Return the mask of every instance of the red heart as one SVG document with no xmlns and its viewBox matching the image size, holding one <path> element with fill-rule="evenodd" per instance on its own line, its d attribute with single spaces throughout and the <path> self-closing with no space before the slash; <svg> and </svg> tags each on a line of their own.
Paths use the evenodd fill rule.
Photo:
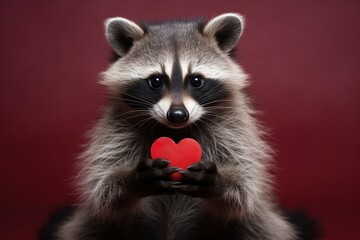
<svg viewBox="0 0 360 240">
<path fill-rule="evenodd" d="M 200 161 L 202 153 L 201 147 L 197 141 L 193 139 L 189 138 L 183 138 L 177 145 L 171 138 L 165 137 L 161 137 L 154 141 L 151 147 L 151 159 L 163 158 L 171 162 L 170 163 L 169 166 L 173 166 L 178 167 L 182 169 L 185 169 L 192 164 Z M 180 173 L 176 172 L 171 175 L 171 179 L 174 181 L 179 181 L 183 177 Z"/>
</svg>

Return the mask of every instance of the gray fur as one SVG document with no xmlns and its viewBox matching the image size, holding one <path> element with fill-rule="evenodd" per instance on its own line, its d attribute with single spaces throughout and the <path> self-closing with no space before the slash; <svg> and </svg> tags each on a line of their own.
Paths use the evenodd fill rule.
<svg viewBox="0 0 360 240">
<path fill-rule="evenodd" d="M 142 37 L 137 25 L 126 31 L 136 35 L 130 49 L 125 51 L 113 41 L 109 27 L 113 24 L 110 18 L 106 23 L 106 32 L 111 45 L 121 56 L 103 75 L 102 83 L 109 88 L 112 104 L 104 110 L 103 116 L 91 132 L 88 146 L 81 158 L 81 171 L 77 180 L 82 197 L 79 208 L 69 221 L 60 228 L 58 235 L 60 239 L 166 239 L 170 240 L 187 239 L 246 239 L 292 240 L 297 238 L 294 229 L 284 218 L 274 201 L 271 185 L 271 178 L 267 171 L 271 161 L 271 150 L 262 139 L 263 132 L 254 117 L 255 113 L 244 91 L 247 84 L 246 77 L 241 68 L 228 56 L 228 52 L 233 48 L 240 35 L 244 23 L 239 14 L 226 14 L 213 19 L 203 26 L 196 22 L 173 22 L 147 26 Z M 221 196 L 209 199 L 195 198 L 180 194 L 170 195 L 160 195 L 141 198 L 131 194 L 132 174 L 137 163 L 149 156 L 149 150 L 152 142 L 163 133 L 154 131 L 161 128 L 150 111 L 134 110 L 125 105 L 118 96 L 134 80 L 146 78 L 151 74 L 164 72 L 170 77 L 175 55 L 182 66 L 182 76 L 192 73 L 201 73 L 204 77 L 218 80 L 230 93 L 229 99 L 216 106 L 202 106 L 201 117 L 180 133 L 196 139 L 203 148 L 202 160 L 216 163 L 219 173 L 215 188 L 224 190 Z M 224 19 L 235 27 L 230 40 L 224 45 L 218 43 L 214 35 L 224 24 Z M 130 123 L 133 116 L 142 116 L 142 120 L 134 124 Z M 177 133 L 177 129 L 164 131 L 170 134 Z M 122 29 L 121 20 L 117 19 L 118 29 Z M 125 22 L 127 27 L 134 23 Z M 184 89 L 182 94 L 189 96 Z M 167 97 L 171 99 L 171 91 Z"/>
</svg>

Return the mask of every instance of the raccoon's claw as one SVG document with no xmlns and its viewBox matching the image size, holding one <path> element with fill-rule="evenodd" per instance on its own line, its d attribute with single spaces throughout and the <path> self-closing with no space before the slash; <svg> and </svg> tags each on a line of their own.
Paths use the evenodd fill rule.
<svg viewBox="0 0 360 240">
<path fill-rule="evenodd" d="M 137 167 L 135 173 L 135 181 L 136 183 L 132 190 L 136 195 L 141 196 L 146 196 L 150 195 L 163 194 L 174 193 L 174 189 L 172 187 L 172 182 L 170 178 L 170 175 L 175 172 L 181 169 L 174 167 L 168 167 L 170 162 L 164 159 L 157 159 L 153 160 L 149 159 L 144 159 L 146 160 L 140 162 Z"/>
<path fill-rule="evenodd" d="M 210 173 L 215 173 L 217 172 L 217 168 L 215 163 L 209 162 L 204 162 L 206 163 L 200 162 L 196 163 L 195 163 L 188 167 L 188 170 L 191 171 L 204 171 Z"/>
<path fill-rule="evenodd" d="M 179 182 L 175 182 L 172 186 L 176 192 L 188 195 L 195 197 L 201 197 L 205 198 L 214 196 L 216 192 L 215 189 L 215 184 L 217 173 L 217 166 L 213 163 L 204 163 L 200 162 L 192 165 L 186 170 L 178 172 L 183 175 L 183 179 Z"/>
<path fill-rule="evenodd" d="M 139 173 L 138 174 L 138 180 L 143 183 L 145 184 L 149 184 L 154 181 L 159 180 L 169 180 L 170 182 L 169 176 L 173 173 L 180 170 L 179 168 L 173 167 L 166 167 L 162 168 L 154 167 L 156 168 L 151 168 L 143 172 Z"/>
<path fill-rule="evenodd" d="M 141 172 L 144 171 L 148 170 L 148 169 L 156 167 L 161 168 L 163 168 L 169 165 L 170 163 L 171 162 L 165 159 L 160 158 L 153 160 L 149 158 L 148 158 L 143 161 L 139 162 L 138 167 L 137 165 L 137 170 Z"/>
</svg>

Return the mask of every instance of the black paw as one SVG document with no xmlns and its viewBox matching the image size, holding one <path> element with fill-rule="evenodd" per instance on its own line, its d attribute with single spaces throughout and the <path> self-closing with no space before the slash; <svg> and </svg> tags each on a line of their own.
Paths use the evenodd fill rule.
<svg viewBox="0 0 360 240">
<path fill-rule="evenodd" d="M 217 192 L 215 188 L 215 184 L 217 175 L 217 169 L 216 164 L 208 162 L 202 163 L 204 162 L 200 162 L 194 164 L 187 168 L 187 170 L 179 171 L 179 173 L 183 175 L 183 179 L 179 182 L 174 182 L 173 187 L 177 193 L 180 193 L 195 197 L 207 198 L 216 196 Z"/>
<path fill-rule="evenodd" d="M 170 178 L 170 175 L 175 172 L 181 169 L 174 167 L 168 167 L 170 162 L 164 159 L 157 159 L 153 160 L 149 158 L 144 161 L 140 162 L 135 170 L 134 179 L 136 183 L 134 187 L 133 185 L 132 191 L 135 195 L 142 196 L 154 195 L 159 194 L 169 194 L 174 193 L 174 189 L 172 187 L 172 182 Z"/>
</svg>

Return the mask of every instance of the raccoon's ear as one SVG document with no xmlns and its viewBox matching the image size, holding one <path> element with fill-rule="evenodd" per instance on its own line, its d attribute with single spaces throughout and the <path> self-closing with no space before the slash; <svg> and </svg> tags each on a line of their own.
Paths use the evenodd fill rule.
<svg viewBox="0 0 360 240">
<path fill-rule="evenodd" d="M 119 17 L 111 18 L 106 20 L 104 24 L 105 26 L 105 35 L 111 46 L 117 54 L 121 57 L 125 55 L 132 47 L 134 42 L 144 36 L 144 30 L 140 26 L 133 22 L 127 19 Z"/>
<path fill-rule="evenodd" d="M 231 52 L 235 46 L 241 35 L 242 31 L 244 27 L 244 19 L 241 15 L 234 13 L 227 13 L 218 16 L 212 19 L 205 25 L 203 29 L 203 33 L 208 36 L 215 38 L 217 42 L 220 49 L 227 53 Z"/>
</svg>

